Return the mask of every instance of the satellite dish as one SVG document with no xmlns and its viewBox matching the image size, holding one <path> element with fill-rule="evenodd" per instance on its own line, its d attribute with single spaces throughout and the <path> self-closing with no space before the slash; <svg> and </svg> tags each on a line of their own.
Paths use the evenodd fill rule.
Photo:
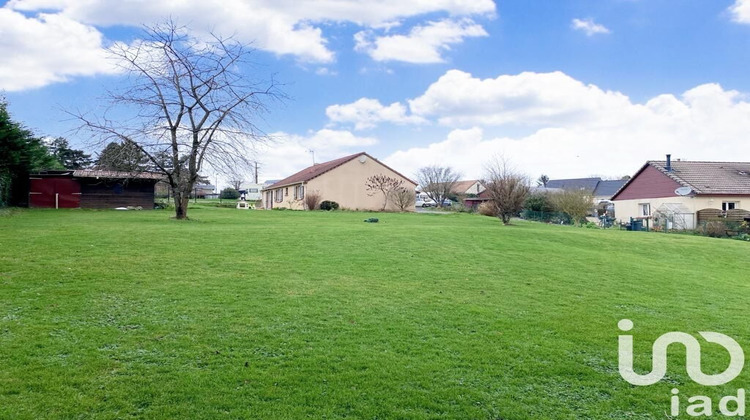
<svg viewBox="0 0 750 420">
<path fill-rule="evenodd" d="M 689 187 L 680 187 L 675 190 L 674 193 L 679 196 L 686 196 L 692 193 L 692 189 Z"/>
<path fill-rule="evenodd" d="M 367 158 L 367 156 L 363 155 L 362 154 L 359 158 L 359 162 L 363 164 L 366 162 Z"/>
</svg>

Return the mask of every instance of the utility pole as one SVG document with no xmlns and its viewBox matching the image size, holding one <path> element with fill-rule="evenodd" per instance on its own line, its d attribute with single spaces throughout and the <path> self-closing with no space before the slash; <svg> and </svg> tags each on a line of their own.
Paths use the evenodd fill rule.
<svg viewBox="0 0 750 420">
<path fill-rule="evenodd" d="M 314 150 L 312 149 L 308 149 L 308 152 L 311 153 L 313 165 L 315 165 L 315 159 Z"/>
<path fill-rule="evenodd" d="M 258 184 L 258 163 L 256 160 L 254 163 L 254 183 L 257 184 Z"/>
</svg>

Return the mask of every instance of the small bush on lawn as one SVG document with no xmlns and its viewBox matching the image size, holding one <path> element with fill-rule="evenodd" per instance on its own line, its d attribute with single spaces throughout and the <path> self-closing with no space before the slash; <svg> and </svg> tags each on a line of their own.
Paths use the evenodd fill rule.
<svg viewBox="0 0 750 420">
<path fill-rule="evenodd" d="M 707 236 L 718 238 L 723 237 L 726 235 L 727 226 L 723 222 L 719 221 L 709 221 L 703 226 L 702 233 Z"/>
<path fill-rule="evenodd" d="M 486 216 L 495 217 L 497 216 L 496 211 L 496 210 L 492 204 L 488 202 L 482 202 L 478 207 L 477 211 L 481 214 Z"/>
<path fill-rule="evenodd" d="M 336 210 L 339 208 L 339 204 L 337 202 L 333 201 L 325 200 L 320 203 L 320 209 L 323 210 L 327 211 Z"/>
<path fill-rule="evenodd" d="M 474 209 L 470 207 L 465 206 L 461 201 L 455 201 L 451 206 L 446 209 L 453 212 L 462 213 L 473 213 Z"/>
<path fill-rule="evenodd" d="M 320 194 L 316 191 L 308 191 L 304 198 L 304 202 L 306 210 L 315 210 L 319 205 L 321 198 Z"/>
<path fill-rule="evenodd" d="M 221 199 L 236 199 L 240 197 L 240 196 L 239 192 L 235 189 L 230 187 L 227 187 L 221 191 L 220 196 Z"/>
<path fill-rule="evenodd" d="M 159 200 L 154 203 L 154 209 L 169 209 L 172 207 L 172 203 L 168 200 L 164 199 L 163 200 Z"/>
</svg>

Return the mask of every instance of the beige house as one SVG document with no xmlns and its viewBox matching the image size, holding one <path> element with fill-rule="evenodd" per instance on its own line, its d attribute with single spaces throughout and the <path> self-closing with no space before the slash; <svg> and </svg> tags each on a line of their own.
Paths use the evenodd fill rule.
<svg viewBox="0 0 750 420">
<path fill-rule="evenodd" d="M 367 191 L 365 184 L 369 177 L 382 174 L 403 181 L 403 187 L 415 190 L 416 183 L 392 169 L 366 153 L 362 152 L 323 163 L 317 164 L 304 169 L 263 189 L 263 205 L 264 209 L 283 208 L 299 210 L 305 209 L 304 200 L 305 195 L 312 192 L 318 193 L 322 200 L 336 201 L 341 208 L 353 210 L 379 210 L 383 207 L 384 197 L 379 191 Z M 396 210 L 395 206 L 389 202 L 386 210 Z M 414 211 L 414 204 L 409 210 Z"/>
<path fill-rule="evenodd" d="M 724 162 L 672 161 L 668 154 L 666 161 L 649 161 L 611 198 L 615 205 L 615 213 L 618 220 L 628 222 L 631 218 L 645 220 L 652 226 L 665 224 L 668 229 L 695 229 L 702 221 L 702 215 L 733 214 L 750 209 L 750 162 Z"/>
</svg>

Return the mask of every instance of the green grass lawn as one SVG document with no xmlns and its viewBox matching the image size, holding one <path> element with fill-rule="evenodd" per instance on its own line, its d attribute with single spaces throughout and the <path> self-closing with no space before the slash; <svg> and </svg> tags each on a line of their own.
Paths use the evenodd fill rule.
<svg viewBox="0 0 750 420">
<path fill-rule="evenodd" d="M 626 383 L 617 372 L 617 322 L 624 317 L 635 321 L 636 368 L 649 371 L 652 340 L 667 331 L 717 331 L 730 335 L 750 351 L 749 243 L 681 235 L 585 229 L 520 222 L 506 228 L 497 219 L 465 214 L 379 214 L 380 224 L 362 223 L 371 213 L 248 211 L 205 207 L 190 210 L 191 221 L 173 221 L 168 211 L 27 210 L 0 215 L 0 418 L 277 418 L 454 419 L 668 418 L 670 390 L 676 386 L 683 397 L 699 394 L 717 398 L 750 386 L 748 370 L 726 386 L 704 387 L 693 383 L 685 372 L 684 351 L 677 346 L 670 352 L 668 377 L 654 386 L 638 387 Z M 725 368 L 729 357 L 716 345 L 703 342 L 703 371 L 717 373 Z"/>
</svg>

